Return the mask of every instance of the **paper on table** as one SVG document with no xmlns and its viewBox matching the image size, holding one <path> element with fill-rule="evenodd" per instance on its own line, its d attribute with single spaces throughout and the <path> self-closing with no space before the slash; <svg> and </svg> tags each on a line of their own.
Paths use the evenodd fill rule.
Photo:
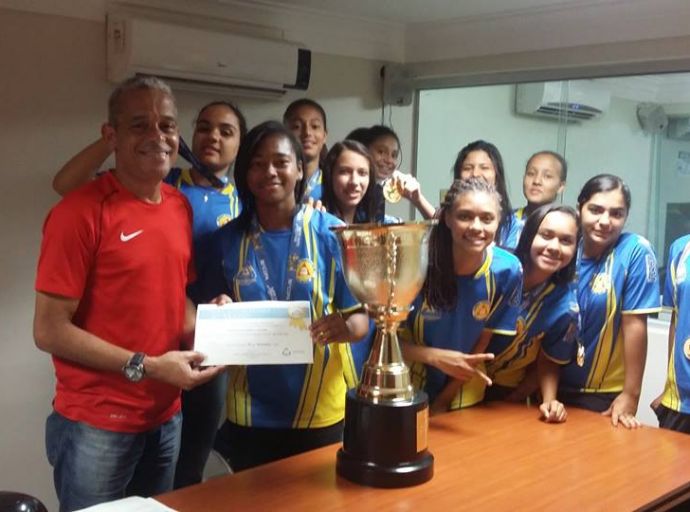
<svg viewBox="0 0 690 512">
<path fill-rule="evenodd" d="M 309 301 L 256 301 L 232 303 L 222 306 L 203 304 L 198 306 L 195 333 L 195 350 L 207 356 L 202 365 L 296 364 L 313 362 L 313 347 L 309 331 L 311 320 L 310 305 Z"/>
<path fill-rule="evenodd" d="M 175 510 L 166 506 L 152 498 L 145 498 L 136 496 L 132 496 L 126 498 L 97 505 L 95 505 L 75 512 L 121 512 L 125 510 L 128 512 L 176 512 Z"/>
</svg>

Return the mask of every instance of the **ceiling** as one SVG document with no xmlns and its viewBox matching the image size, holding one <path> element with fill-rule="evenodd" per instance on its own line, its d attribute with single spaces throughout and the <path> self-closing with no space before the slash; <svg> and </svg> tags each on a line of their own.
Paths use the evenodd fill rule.
<svg viewBox="0 0 690 512">
<path fill-rule="evenodd" d="M 239 10 L 246 6 L 270 9 L 274 7 L 307 13 L 396 24 L 405 26 L 420 23 L 501 16 L 565 9 L 623 3 L 627 0 L 62 0 L 58 2 L 51 0 L 0 0 L 0 7 L 92 19 L 102 19 L 108 9 L 108 4 L 113 2 L 148 7 L 212 14 L 214 7 L 223 8 L 230 11 Z"/>
<path fill-rule="evenodd" d="M 576 7 L 596 4 L 615 3 L 620 0 L 268 0 L 248 0 L 252 4 L 303 9 L 308 11 L 326 13 L 408 25 L 409 24 L 466 18 L 508 15 L 528 11 Z M 235 0 L 214 0 L 220 3 L 231 4 Z"/>
</svg>

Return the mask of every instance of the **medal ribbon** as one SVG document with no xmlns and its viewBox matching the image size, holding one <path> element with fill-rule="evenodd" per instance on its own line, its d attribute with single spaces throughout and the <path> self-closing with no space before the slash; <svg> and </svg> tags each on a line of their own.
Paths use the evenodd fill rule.
<svg viewBox="0 0 690 512">
<path fill-rule="evenodd" d="M 319 180 L 321 180 L 322 174 L 321 168 L 316 170 L 307 183 L 303 196 L 305 199 L 309 197 L 312 190 L 319 184 Z"/>
<path fill-rule="evenodd" d="M 296 263 L 299 259 L 302 252 L 302 247 L 304 239 L 303 235 L 303 222 L 306 206 L 301 206 L 293 217 L 293 219 L 287 263 L 287 269 L 285 275 L 285 281 L 282 285 L 280 291 L 284 291 L 282 298 L 279 295 L 276 285 L 270 275 L 267 259 L 264 249 L 260 239 L 261 228 L 255 215 L 252 219 L 249 236 L 258 262 L 259 270 L 261 274 L 270 300 L 290 300 L 293 286 L 296 278 Z"/>
<path fill-rule="evenodd" d="M 223 181 L 219 178 L 209 169 L 205 165 L 201 163 L 188 146 L 181 136 L 179 139 L 179 155 L 189 162 L 200 174 L 210 182 L 213 187 L 218 188 L 222 188 L 224 185 Z"/>
</svg>

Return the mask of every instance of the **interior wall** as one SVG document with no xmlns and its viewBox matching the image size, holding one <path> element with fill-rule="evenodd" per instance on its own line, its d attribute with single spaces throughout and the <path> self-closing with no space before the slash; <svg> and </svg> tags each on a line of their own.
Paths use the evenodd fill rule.
<svg viewBox="0 0 690 512">
<path fill-rule="evenodd" d="M 105 27 L 103 23 L 0 9 L 0 59 L 4 70 L 0 85 L 0 153 L 4 157 L 3 186 L 0 191 L 0 215 L 4 228 L 0 262 L 0 326 L 0 343 L 4 355 L 0 361 L 0 410 L 4 411 L 0 449 L 0 480 L 2 488 L 26 492 L 42 499 L 51 511 L 57 509 L 50 468 L 44 454 L 44 421 L 50 410 L 54 389 L 54 379 L 50 358 L 34 346 L 31 329 L 34 304 L 33 283 L 43 220 L 48 210 L 59 199 L 51 188 L 52 175 L 69 157 L 98 136 L 101 123 L 105 119 L 107 99 L 112 87 L 105 79 Z M 378 71 L 380 63 L 356 58 L 332 57 L 318 53 L 313 56 L 312 86 L 306 93 L 292 92 L 279 102 L 246 101 L 235 97 L 251 124 L 270 118 L 280 118 L 287 102 L 307 94 L 322 103 L 329 115 L 330 141 L 341 139 L 351 128 L 380 122 Z M 180 91 L 177 95 L 182 134 L 190 136 L 193 117 L 198 107 L 218 97 Z M 410 108 L 395 108 L 390 118 L 403 140 L 406 161 L 410 161 L 412 113 Z"/>
</svg>

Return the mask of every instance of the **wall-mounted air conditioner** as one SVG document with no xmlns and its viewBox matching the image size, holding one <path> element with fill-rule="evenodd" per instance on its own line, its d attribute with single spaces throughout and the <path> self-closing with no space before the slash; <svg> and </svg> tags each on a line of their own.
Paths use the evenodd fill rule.
<svg viewBox="0 0 690 512">
<path fill-rule="evenodd" d="M 609 108 L 611 96 L 610 91 L 604 86 L 592 81 L 579 80 L 567 82 L 552 82 L 517 84 L 516 89 L 516 113 L 526 115 L 561 119 L 565 118 L 570 121 L 593 119 L 602 115 Z"/>
<path fill-rule="evenodd" d="M 247 96 L 276 97 L 282 96 L 286 89 L 299 89 L 306 90 L 309 84 L 311 63 L 311 52 L 293 43 L 280 40 L 249 36 L 221 30 L 216 27 L 206 28 L 126 15 L 109 14 L 107 21 L 107 74 L 109 81 L 118 82 L 136 74 L 154 75 L 171 82 L 173 86 L 188 89 Z"/>
</svg>

